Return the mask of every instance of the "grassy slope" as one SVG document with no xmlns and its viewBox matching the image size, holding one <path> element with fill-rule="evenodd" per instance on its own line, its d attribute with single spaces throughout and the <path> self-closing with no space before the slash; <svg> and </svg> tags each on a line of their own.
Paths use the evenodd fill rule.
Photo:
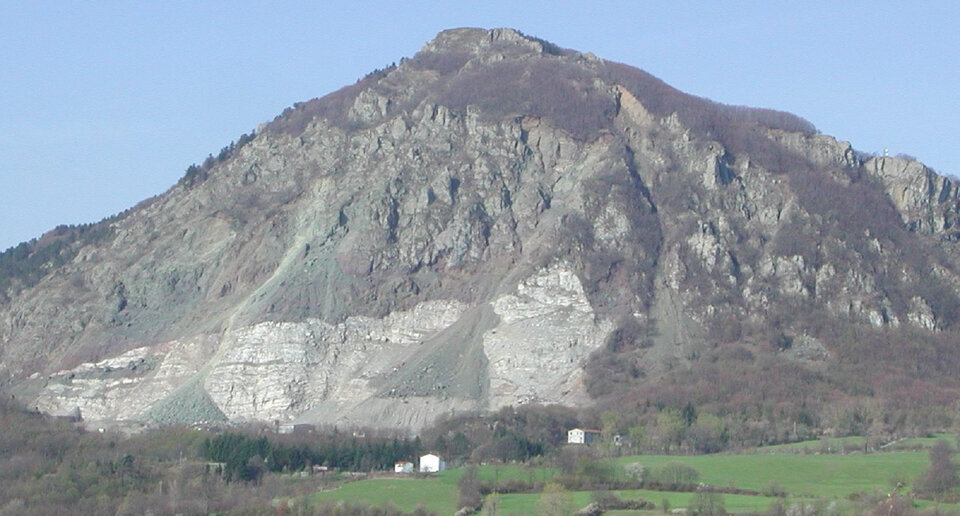
<svg viewBox="0 0 960 516">
<path fill-rule="evenodd" d="M 682 457 L 672 456 L 647 456 L 629 457 L 618 459 L 620 465 L 638 461 L 646 467 L 655 467 L 674 461 L 686 464 L 701 472 L 701 482 L 717 486 L 727 486 L 760 491 L 774 483 L 791 495 L 821 497 L 842 497 L 852 493 L 877 489 L 889 489 L 891 479 L 910 482 L 926 468 L 928 461 L 927 454 L 922 452 L 892 452 L 861 455 L 804 455 L 782 454 L 716 455 Z"/>
<path fill-rule="evenodd" d="M 420 479 L 408 478 L 392 478 L 374 479 L 348 483 L 337 489 L 318 493 L 311 498 L 311 503 L 343 500 L 353 502 L 367 502 L 374 505 L 384 505 L 389 502 L 406 512 L 410 512 L 422 504 L 427 508 L 440 514 L 452 514 L 456 511 L 458 492 L 455 485 L 442 481 L 438 476 Z"/>
<path fill-rule="evenodd" d="M 344 500 L 368 502 L 375 505 L 383 505 L 389 501 L 399 508 L 408 512 L 413 510 L 420 504 L 439 514 L 452 514 L 457 508 L 458 491 L 457 482 L 465 471 L 464 467 L 423 478 L 405 477 L 374 479 L 348 483 L 338 489 L 318 493 L 312 497 L 311 502 Z M 514 465 L 489 465 L 477 467 L 478 477 L 483 482 L 503 481 L 514 479 L 529 481 L 542 481 L 555 475 L 556 470 L 549 468 L 537 468 Z"/>
</svg>

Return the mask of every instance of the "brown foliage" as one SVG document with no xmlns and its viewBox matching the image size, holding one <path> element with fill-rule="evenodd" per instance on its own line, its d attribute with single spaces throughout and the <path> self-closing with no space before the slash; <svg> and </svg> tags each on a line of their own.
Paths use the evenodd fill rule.
<svg viewBox="0 0 960 516">
<path fill-rule="evenodd" d="M 956 489 L 960 484 L 957 474 L 959 469 L 952 459 L 953 451 L 945 440 L 939 440 L 930 450 L 930 467 L 916 480 L 915 491 L 920 495 L 940 500 L 956 500 L 957 496 Z"/>
<path fill-rule="evenodd" d="M 468 105 L 478 106 L 484 115 L 496 119 L 528 115 L 544 118 L 555 127 L 562 129 L 579 139 L 591 140 L 603 129 L 609 127 L 617 109 L 614 97 L 604 93 L 592 84 L 593 74 L 586 69 L 557 59 L 539 59 L 523 61 L 505 60 L 461 71 L 447 83 L 439 94 L 440 103 L 458 110 L 465 110 Z"/>
<path fill-rule="evenodd" d="M 275 475 L 264 475 L 260 484 L 228 483 L 205 467 L 197 452 L 205 434 L 191 429 L 172 427 L 126 438 L 116 433 L 86 433 L 76 424 L 25 410 L 8 397 L 0 398 L 0 469 L 0 513 L 17 514 L 82 514 L 207 513 L 250 508 L 279 496 L 298 496 L 319 490 L 327 480 L 319 477 L 278 480 Z"/>
</svg>

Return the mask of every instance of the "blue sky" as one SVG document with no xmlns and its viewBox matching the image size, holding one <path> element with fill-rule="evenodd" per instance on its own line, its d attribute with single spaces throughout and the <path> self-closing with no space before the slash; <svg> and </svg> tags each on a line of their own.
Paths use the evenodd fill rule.
<svg viewBox="0 0 960 516">
<path fill-rule="evenodd" d="M 56 226 L 97 221 L 171 187 L 187 168 L 296 102 L 321 96 L 415 52 L 441 29 L 464 26 L 513 27 L 561 45 L 636 66 L 687 92 L 723 102 L 791 111 L 811 121 L 823 132 L 851 142 L 857 150 L 911 154 L 944 174 L 960 175 L 960 2 L 782 2 L 778 1 L 670 2 L 613 1 L 361 2 L 178 2 L 156 1 L 78 2 L 0 2 L 0 251 Z"/>
</svg>

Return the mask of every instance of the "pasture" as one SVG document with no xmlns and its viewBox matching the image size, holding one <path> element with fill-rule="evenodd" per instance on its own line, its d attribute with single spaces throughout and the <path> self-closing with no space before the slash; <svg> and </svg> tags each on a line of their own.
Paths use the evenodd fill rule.
<svg viewBox="0 0 960 516">
<path fill-rule="evenodd" d="M 871 453 L 832 454 L 796 453 L 795 445 L 780 447 L 762 448 L 749 453 L 690 456 L 642 455 L 605 459 L 621 467 L 634 463 L 642 464 L 648 472 L 671 462 L 686 464 L 700 472 L 700 482 L 715 487 L 753 491 L 758 494 L 722 494 L 727 511 L 737 514 L 761 514 L 778 499 L 775 494 L 782 494 L 786 503 L 833 504 L 843 508 L 860 493 L 909 493 L 911 483 L 926 469 L 929 459 L 925 450 L 887 451 Z M 365 502 L 376 505 L 391 504 L 409 513 L 420 506 L 441 515 L 453 514 L 457 509 L 458 491 L 457 482 L 465 471 L 463 467 L 428 476 L 386 477 L 350 482 L 336 489 L 314 494 L 310 502 L 344 500 Z M 479 481 L 491 483 L 515 480 L 544 483 L 559 474 L 553 468 L 518 465 L 481 465 L 476 468 Z M 496 495 L 497 514 L 538 514 L 542 493 L 505 493 Z M 624 499 L 643 498 L 654 503 L 659 513 L 665 500 L 671 509 L 689 506 L 696 493 L 646 490 L 614 491 Z M 586 506 L 592 499 L 589 491 L 563 492 L 564 499 L 574 510 Z M 931 438 L 903 444 L 925 446 L 933 443 Z M 636 511 L 614 511 L 608 514 L 640 514 Z"/>
</svg>

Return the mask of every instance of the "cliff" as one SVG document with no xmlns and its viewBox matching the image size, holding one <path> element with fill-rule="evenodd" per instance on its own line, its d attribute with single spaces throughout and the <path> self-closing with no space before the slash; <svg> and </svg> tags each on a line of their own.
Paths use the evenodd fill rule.
<svg viewBox="0 0 960 516">
<path fill-rule="evenodd" d="M 444 31 L 412 58 L 324 97 L 296 104 L 231 153 L 147 204 L 104 224 L 107 236 L 93 242 L 75 241 L 69 262 L 50 268 L 35 285 L 11 285 L 0 309 L 1 366 L 9 388 L 51 414 L 80 410 L 87 420 L 188 421 L 303 421 L 419 429 L 441 415 L 528 403 L 586 405 L 635 388 L 654 388 L 718 350 L 741 349 L 797 368 L 821 373 L 855 360 L 863 345 L 851 343 L 850 331 L 922 336 L 937 353 L 952 354 L 958 325 L 957 190 L 951 181 L 913 161 L 859 155 L 847 143 L 817 133 L 808 122 L 786 113 L 721 105 L 684 94 L 639 70 L 559 47 L 509 29 Z M 905 362 L 893 374 L 960 392 L 960 385 L 940 382 L 954 364 L 929 360 L 926 380 Z M 897 354 L 892 343 L 865 362 Z"/>
</svg>

